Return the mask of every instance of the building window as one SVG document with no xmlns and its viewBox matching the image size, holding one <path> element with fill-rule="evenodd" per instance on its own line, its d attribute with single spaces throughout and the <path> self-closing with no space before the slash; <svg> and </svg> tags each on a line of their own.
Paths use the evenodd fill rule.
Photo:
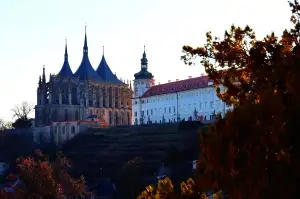
<svg viewBox="0 0 300 199">
<path fill-rule="evenodd" d="M 79 114 L 78 110 L 76 110 L 75 115 L 75 120 L 79 120 Z"/>
<path fill-rule="evenodd" d="M 137 117 L 137 112 L 134 112 L 134 116 Z"/>
<path fill-rule="evenodd" d="M 173 106 L 173 111 L 175 114 L 176 111 L 175 106 Z"/>
<path fill-rule="evenodd" d="M 143 118 L 144 115 L 144 111 L 141 111 L 141 115 Z"/>
<path fill-rule="evenodd" d="M 164 113 L 166 113 L 166 106 L 164 109 Z"/>
<path fill-rule="evenodd" d="M 67 122 L 68 118 L 68 111 L 69 110 L 65 109 L 65 119 Z"/>
<path fill-rule="evenodd" d="M 147 111 L 147 117 L 148 115 L 148 109 Z"/>
<path fill-rule="evenodd" d="M 199 108 L 201 111 L 202 106 L 201 101 L 199 104 Z"/>
<path fill-rule="evenodd" d="M 153 109 L 151 109 L 151 115 L 153 115 Z"/>
<path fill-rule="evenodd" d="M 205 102 L 204 107 L 207 108 L 207 102 Z"/>
<path fill-rule="evenodd" d="M 75 134 L 75 128 L 76 127 L 72 126 L 72 134 Z"/>
<path fill-rule="evenodd" d="M 210 104 L 210 108 L 213 108 L 213 101 L 211 101 Z"/>
<path fill-rule="evenodd" d="M 171 113 L 171 107 L 169 107 L 169 113 Z"/>
</svg>

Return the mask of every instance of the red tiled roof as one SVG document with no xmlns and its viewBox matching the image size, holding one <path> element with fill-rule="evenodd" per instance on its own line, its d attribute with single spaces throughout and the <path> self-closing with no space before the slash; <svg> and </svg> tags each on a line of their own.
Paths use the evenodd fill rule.
<svg viewBox="0 0 300 199">
<path fill-rule="evenodd" d="M 147 92 L 146 91 L 142 97 L 147 97 L 159 95 L 166 94 L 174 93 L 184 91 L 195 89 L 208 87 L 209 77 L 207 76 L 199 76 L 201 77 L 192 78 L 179 81 L 172 82 L 164 84 L 163 84 L 152 86 Z"/>
</svg>

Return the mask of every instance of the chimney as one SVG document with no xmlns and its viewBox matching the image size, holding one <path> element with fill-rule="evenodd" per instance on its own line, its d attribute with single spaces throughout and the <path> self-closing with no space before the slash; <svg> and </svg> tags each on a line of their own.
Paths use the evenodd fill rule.
<svg viewBox="0 0 300 199">
<path fill-rule="evenodd" d="M 172 80 L 168 80 L 168 83 L 172 82 L 170 81 Z"/>
<path fill-rule="evenodd" d="M 179 81 L 179 79 L 176 79 L 176 81 Z"/>
<path fill-rule="evenodd" d="M 193 78 L 191 77 L 193 76 L 188 76 L 189 79 Z"/>
</svg>

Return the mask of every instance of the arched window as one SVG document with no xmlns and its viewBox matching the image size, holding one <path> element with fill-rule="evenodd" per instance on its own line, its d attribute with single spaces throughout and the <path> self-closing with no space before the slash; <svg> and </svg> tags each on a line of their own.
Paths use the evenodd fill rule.
<svg viewBox="0 0 300 199">
<path fill-rule="evenodd" d="M 128 111 L 127 114 L 127 119 L 128 125 L 131 125 L 130 120 L 130 115 Z"/>
<path fill-rule="evenodd" d="M 72 126 L 72 134 L 75 134 L 75 128 L 76 127 Z"/>
<path fill-rule="evenodd" d="M 68 111 L 69 110 L 65 109 L 65 119 L 67 122 L 68 118 Z"/>
<path fill-rule="evenodd" d="M 109 124 L 112 125 L 112 113 L 113 112 L 109 111 Z"/>
<path fill-rule="evenodd" d="M 119 125 L 118 121 L 119 117 L 118 112 L 115 112 L 115 124 L 116 126 Z"/>
<path fill-rule="evenodd" d="M 75 115 L 75 120 L 79 120 L 79 112 L 80 111 L 76 110 Z"/>
</svg>

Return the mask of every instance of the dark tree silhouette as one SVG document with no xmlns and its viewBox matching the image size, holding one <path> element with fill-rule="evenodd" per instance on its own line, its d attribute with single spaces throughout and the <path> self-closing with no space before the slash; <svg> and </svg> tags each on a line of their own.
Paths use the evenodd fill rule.
<svg viewBox="0 0 300 199">
<path fill-rule="evenodd" d="M 199 166 L 199 177 L 196 182 L 201 189 L 224 189 L 230 198 L 297 198 L 297 188 L 296 183 L 300 176 L 299 170 L 300 144 L 299 134 L 300 124 L 299 120 L 300 116 L 300 89 L 299 85 L 300 73 L 300 6 L 298 0 L 293 1 L 289 2 L 292 12 L 291 21 L 294 25 L 292 29 L 283 31 L 282 36 L 278 39 L 273 32 L 261 40 L 257 39 L 253 30 L 248 25 L 244 28 L 232 26 L 229 31 L 225 31 L 224 39 L 214 38 L 210 32 L 206 34 L 207 42 L 203 47 L 193 48 L 189 46 L 182 47 L 186 55 L 182 57 L 187 64 L 194 64 L 194 58 L 199 58 L 209 76 L 214 82 L 219 97 L 229 105 L 234 105 L 235 109 L 211 127 L 209 133 L 202 133 L 202 150 Z M 222 92 L 222 85 L 228 89 Z"/>
<path fill-rule="evenodd" d="M 23 102 L 19 105 L 15 105 L 15 106 L 12 110 L 13 114 L 13 118 L 16 118 L 16 121 L 11 125 L 15 128 L 27 128 L 31 126 L 31 123 L 28 117 L 29 113 L 32 112 L 33 108 L 28 102 Z"/>
</svg>

